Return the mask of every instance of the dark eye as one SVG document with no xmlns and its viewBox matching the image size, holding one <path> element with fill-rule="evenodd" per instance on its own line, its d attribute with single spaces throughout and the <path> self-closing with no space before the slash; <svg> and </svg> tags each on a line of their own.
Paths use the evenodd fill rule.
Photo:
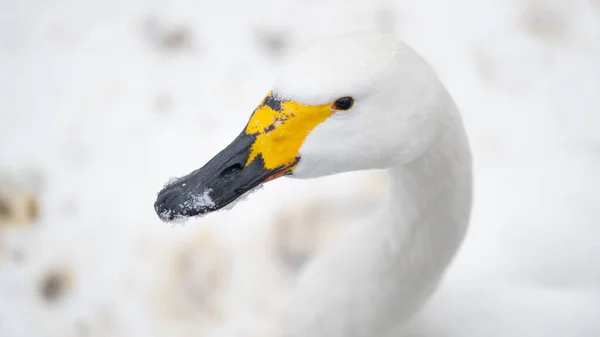
<svg viewBox="0 0 600 337">
<path fill-rule="evenodd" d="M 336 100 L 333 105 L 333 108 L 337 110 L 348 110 L 352 107 L 354 102 L 353 98 L 349 97 L 343 97 Z"/>
</svg>

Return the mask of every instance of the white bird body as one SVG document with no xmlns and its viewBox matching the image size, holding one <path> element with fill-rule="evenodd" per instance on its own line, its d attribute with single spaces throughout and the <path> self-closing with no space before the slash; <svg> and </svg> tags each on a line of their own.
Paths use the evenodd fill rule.
<svg viewBox="0 0 600 337">
<path fill-rule="evenodd" d="M 355 169 L 387 168 L 391 178 L 389 198 L 374 221 L 360 225 L 318 256 L 303 273 L 286 319 L 283 323 L 283 337 L 346 337 L 387 336 L 399 327 L 399 323 L 417 311 L 436 288 L 445 270 L 461 243 L 467 229 L 470 214 L 472 186 L 471 155 L 459 114 L 448 93 L 423 60 L 405 45 L 390 38 L 371 34 L 344 36 L 340 45 L 331 41 L 320 42 L 290 65 L 301 74 L 310 73 L 314 63 L 323 64 L 316 57 L 327 54 L 327 48 L 344 49 L 344 39 L 351 39 L 349 49 L 368 45 L 357 55 L 351 50 L 346 52 L 357 57 L 369 57 L 375 47 L 373 64 L 381 66 L 387 82 L 368 73 L 358 75 L 370 80 L 362 87 L 376 93 L 376 102 L 367 106 L 363 115 L 377 118 L 375 122 L 357 121 L 355 136 L 348 136 L 348 128 L 324 122 L 311 133 L 300 150 L 303 159 L 294 173 L 294 177 L 314 176 Z M 335 78 L 335 70 L 357 66 L 333 61 L 331 67 L 316 67 L 323 78 Z M 354 164 L 331 160 L 333 153 L 344 153 Z M 274 90 L 284 94 L 301 91 L 275 85 Z M 382 153 L 382 157 L 356 160 L 366 153 Z M 391 56 L 388 64 L 382 63 L 380 54 Z M 335 142 L 328 148 L 332 136 L 346 141 Z M 313 88 L 316 93 L 330 92 L 335 90 Z M 328 155 L 320 155 L 312 162 L 312 155 L 329 151 Z M 289 76 L 284 70 L 284 77 L 297 79 L 300 75 Z M 358 89 L 340 89 L 339 94 L 349 90 L 354 92 Z M 311 102 L 311 96 L 299 98 Z M 339 84 L 326 84 L 337 88 Z M 299 99 L 297 94 L 289 96 Z"/>
</svg>

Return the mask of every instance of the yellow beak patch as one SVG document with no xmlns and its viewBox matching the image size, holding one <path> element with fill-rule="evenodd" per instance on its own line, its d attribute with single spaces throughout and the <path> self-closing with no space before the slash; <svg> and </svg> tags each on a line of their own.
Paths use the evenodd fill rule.
<svg viewBox="0 0 600 337">
<path fill-rule="evenodd" d="M 263 160 L 265 169 L 273 169 L 293 164 L 297 159 L 299 149 L 308 135 L 314 128 L 336 112 L 332 107 L 332 104 L 317 105 L 315 106 L 303 105 L 293 101 L 280 101 L 270 92 L 253 113 L 247 125 L 245 132 L 249 135 L 256 135 L 256 139 L 252 146 L 246 165 L 247 166 L 260 154 Z"/>
</svg>

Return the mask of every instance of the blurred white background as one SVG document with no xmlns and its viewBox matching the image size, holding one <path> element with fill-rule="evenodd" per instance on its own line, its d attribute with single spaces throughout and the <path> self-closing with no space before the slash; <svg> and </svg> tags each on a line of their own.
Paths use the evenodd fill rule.
<svg viewBox="0 0 600 337">
<path fill-rule="evenodd" d="M 436 296 L 412 325 L 417 336 L 600 336 L 600 0 L 407 0 L 389 1 L 295 0 L 277 1 L 103 0 L 0 0 L 0 337 L 169 336 L 173 337 L 276 336 L 278 320 L 303 264 L 339 233 L 374 211 L 387 182 L 380 172 L 354 173 L 308 181 L 277 179 L 233 209 L 173 227 L 160 222 L 152 209 L 156 194 L 169 177 L 181 175 L 201 166 L 240 132 L 253 109 L 267 93 L 280 65 L 298 49 L 317 38 L 358 29 L 392 32 L 409 43 L 435 67 L 463 113 L 475 158 L 475 201 L 470 233 Z"/>
</svg>

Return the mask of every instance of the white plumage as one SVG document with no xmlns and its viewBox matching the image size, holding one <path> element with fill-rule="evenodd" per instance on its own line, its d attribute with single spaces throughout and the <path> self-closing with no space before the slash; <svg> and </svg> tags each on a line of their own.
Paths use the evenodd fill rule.
<svg viewBox="0 0 600 337">
<path fill-rule="evenodd" d="M 309 135 L 300 149 L 301 160 L 293 174 L 295 178 L 309 178 L 356 170 L 387 168 L 391 177 L 389 199 L 372 222 L 363 224 L 316 257 L 301 278 L 289 312 L 283 323 L 283 337 L 351 337 L 392 336 L 402 321 L 418 311 L 435 289 L 463 239 L 468 225 L 471 205 L 471 155 L 458 111 L 446 90 L 428 64 L 406 45 L 390 36 L 370 33 L 355 33 L 320 41 L 302 52 L 284 68 L 272 89 L 275 95 L 305 104 L 322 104 L 347 95 L 354 97 L 356 103 L 350 112 L 336 114 L 315 128 Z"/>
</svg>

